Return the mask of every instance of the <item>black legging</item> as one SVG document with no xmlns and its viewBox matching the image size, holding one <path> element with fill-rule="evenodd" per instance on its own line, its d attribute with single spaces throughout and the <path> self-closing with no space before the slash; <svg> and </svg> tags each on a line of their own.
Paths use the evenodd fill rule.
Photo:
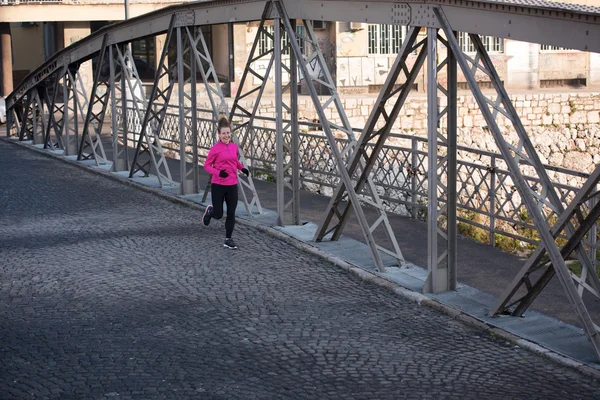
<svg viewBox="0 0 600 400">
<path fill-rule="evenodd" d="M 211 190 L 213 209 L 211 213 L 213 218 L 220 219 L 223 215 L 223 203 L 226 202 L 227 206 L 227 214 L 225 223 L 226 231 L 226 238 L 231 238 L 235 224 L 235 212 L 237 207 L 238 197 L 238 190 L 237 185 L 226 186 L 217 184 L 211 184 Z"/>
</svg>

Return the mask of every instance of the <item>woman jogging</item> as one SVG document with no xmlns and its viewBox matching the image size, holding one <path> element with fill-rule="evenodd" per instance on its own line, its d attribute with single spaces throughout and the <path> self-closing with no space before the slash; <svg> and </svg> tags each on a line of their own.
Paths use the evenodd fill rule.
<svg viewBox="0 0 600 400">
<path fill-rule="evenodd" d="M 225 202 L 227 206 L 227 212 L 225 224 L 226 232 L 224 247 L 231 249 L 237 249 L 237 247 L 232 239 L 232 235 L 235 223 L 235 212 L 238 200 L 238 180 L 237 171 L 240 170 L 248 177 L 250 172 L 238 161 L 238 147 L 235 143 L 231 142 L 231 129 L 230 124 L 227 118 L 220 118 L 218 122 L 218 141 L 210 150 L 203 168 L 212 176 L 211 182 L 212 205 L 206 207 L 202 220 L 204 225 L 208 226 L 212 218 L 220 219 L 223 215 L 223 203 Z"/>
</svg>

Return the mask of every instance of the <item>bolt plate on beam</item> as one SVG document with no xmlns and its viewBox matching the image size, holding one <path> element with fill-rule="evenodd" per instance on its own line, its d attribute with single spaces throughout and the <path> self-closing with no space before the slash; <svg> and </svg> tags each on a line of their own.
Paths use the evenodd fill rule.
<svg viewBox="0 0 600 400">
<path fill-rule="evenodd" d="M 409 5 L 405 3 L 395 3 L 392 5 L 391 18 L 391 23 L 393 24 L 406 26 L 410 25 L 411 19 L 411 9 Z"/>
<path fill-rule="evenodd" d="M 176 13 L 175 16 L 174 27 L 176 27 L 193 26 L 195 23 L 195 15 L 194 11 L 190 10 L 189 11 L 181 12 Z"/>
<path fill-rule="evenodd" d="M 441 26 L 437 20 L 433 11 L 434 6 L 423 4 L 414 5 L 413 3 L 411 10 L 411 22 L 410 20 L 412 26 L 418 26 L 434 28 L 440 28 Z"/>
</svg>

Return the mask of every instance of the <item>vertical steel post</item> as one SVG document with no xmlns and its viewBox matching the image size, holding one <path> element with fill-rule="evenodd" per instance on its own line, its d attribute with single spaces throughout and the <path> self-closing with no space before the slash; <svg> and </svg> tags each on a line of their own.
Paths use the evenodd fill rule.
<svg viewBox="0 0 600 400">
<path fill-rule="evenodd" d="M 579 296 L 582 297 L 585 289 L 584 285 L 587 280 L 588 276 L 586 275 L 596 273 L 596 246 L 597 224 L 595 221 L 591 226 L 591 227 L 588 233 L 588 256 L 590 259 L 593 267 L 591 271 L 586 268 L 582 268 L 580 279 L 580 283 L 577 288 Z M 594 209 L 597 203 L 596 196 L 591 196 L 587 202 L 587 207 L 590 212 Z M 597 190 L 597 185 L 595 185 L 595 189 Z"/>
<path fill-rule="evenodd" d="M 598 249 L 598 227 L 597 222 L 591 229 L 589 235 L 589 248 L 590 258 L 592 262 L 595 271 L 598 264 L 598 259 L 597 253 L 600 249 Z M 598 202 L 598 195 L 594 195 L 590 200 L 589 208 L 590 210 L 595 207 Z M 596 194 L 600 188 L 596 184 L 594 190 Z"/>
<path fill-rule="evenodd" d="M 413 219 L 417 219 L 419 210 L 418 204 L 417 183 L 417 172 L 416 168 L 418 161 L 418 141 L 414 136 L 411 140 L 411 161 L 410 170 L 407 171 L 407 178 L 410 179 L 411 185 L 411 202 L 412 206 L 411 211 L 411 216 Z"/>
<path fill-rule="evenodd" d="M 156 67 L 155 79 L 153 84 L 149 101 L 145 105 L 146 107 L 141 125 L 141 131 L 138 138 L 136 148 L 129 175 L 132 179 L 138 172 L 142 172 L 145 176 L 149 176 L 151 167 L 156 168 L 156 175 L 161 186 L 169 186 L 173 184 L 171 173 L 163 151 L 160 137 L 160 133 L 174 84 L 174 80 L 171 79 L 167 88 L 163 90 L 159 89 L 160 84 L 162 77 L 167 77 L 173 73 L 172 69 L 167 64 L 168 48 L 173 36 L 173 30 L 176 22 L 182 19 L 183 14 L 174 14 L 171 18 L 166 37 L 165 44 L 161 56 L 160 61 Z M 154 102 L 159 98 L 164 102 L 161 106 L 160 110 L 154 110 Z M 149 160 L 143 159 L 145 155 L 149 156 Z"/>
<path fill-rule="evenodd" d="M 191 134 L 192 142 L 191 144 L 192 148 L 192 166 L 193 170 L 192 175 L 193 183 L 192 187 L 193 193 L 200 193 L 199 174 L 198 133 L 197 96 L 197 66 L 195 50 L 196 44 L 194 40 L 191 40 L 188 33 L 188 39 L 190 47 L 190 64 L 191 78 L 190 82 L 191 104 L 191 126 L 192 136 Z M 194 27 L 194 32 L 202 28 Z M 233 40 L 232 35 L 230 40 Z"/>
<path fill-rule="evenodd" d="M 277 15 L 274 19 L 274 46 L 273 44 L 274 54 L 275 96 L 276 138 L 276 179 L 277 201 L 277 216 L 276 225 L 284 226 L 285 201 L 284 162 L 283 158 L 284 156 L 283 119 L 282 78 L 281 42 L 281 16 Z"/>
<path fill-rule="evenodd" d="M 64 107 L 62 133 L 64 144 L 64 155 L 67 156 L 71 154 L 70 143 L 71 143 L 70 136 L 70 118 L 71 96 L 70 92 L 69 87 L 70 76 L 69 67 L 67 66 L 65 73 L 63 77 L 61 86 L 63 95 Z"/>
<path fill-rule="evenodd" d="M 58 91 L 59 85 L 60 87 L 61 72 L 56 72 L 54 75 L 54 81 L 52 85 L 53 91 L 50 102 L 49 108 L 48 119 L 48 123 L 45 130 L 44 137 L 43 141 L 44 149 L 50 148 L 54 149 L 56 145 L 62 147 L 60 143 L 61 139 L 56 133 L 59 128 L 56 126 L 57 122 L 54 116 Z M 57 143 L 51 143 L 51 133 L 53 129 L 57 139 Z M 47 98 L 49 98 L 48 90 L 46 88 Z M 64 72 L 63 67 L 58 70 Z"/>
<path fill-rule="evenodd" d="M 457 284 L 457 65 L 456 58 L 448 46 L 446 44 L 447 62 L 447 107 L 446 111 L 447 121 L 447 183 L 447 244 L 448 290 L 456 290 Z M 452 33 L 456 36 L 456 32 Z"/>
<path fill-rule="evenodd" d="M 72 128 L 74 134 L 70 143 L 70 151 L 71 155 L 77 155 L 78 145 L 80 138 L 79 121 L 84 112 L 85 107 L 87 107 L 87 100 L 80 77 L 79 70 L 78 72 L 79 66 L 69 75 L 70 89 L 72 97 L 72 112 L 73 116 L 72 119 L 73 123 Z M 80 85 L 82 91 L 80 94 Z M 79 99 L 80 95 L 83 99 Z"/>
<path fill-rule="evenodd" d="M 344 164 L 344 159 L 342 153 L 339 149 L 332 130 L 332 126 L 329 122 L 324 110 L 324 106 L 319 98 L 317 91 L 307 67 L 308 60 L 301 59 L 302 55 L 296 38 L 296 34 L 292 29 L 290 22 L 287 16 L 283 2 L 274 0 L 272 4 L 276 6 L 290 40 L 290 44 L 298 59 L 298 64 L 305 79 L 310 94 L 321 122 L 342 181 L 346 187 L 350 202 L 356 214 L 362 232 L 373 256 L 374 263 L 379 272 L 385 269 L 378 247 L 374 240 L 370 227 L 366 219 L 357 194 L 354 190 L 352 180 Z M 304 22 L 311 44 L 317 48 L 316 57 L 312 58 L 318 62 L 325 80 L 320 83 L 326 84 L 332 94 L 329 100 L 325 102 L 325 107 L 332 101 L 343 122 L 344 131 L 349 137 L 352 144 L 346 147 L 346 151 L 350 150 L 355 143 L 354 135 L 336 90 L 335 85 L 324 60 L 322 52 L 318 49 L 311 23 L 305 20 Z M 371 186 L 372 182 L 369 178 L 371 194 L 376 197 L 376 190 Z"/>
<path fill-rule="evenodd" d="M 121 123 L 122 127 L 122 137 L 124 153 L 124 170 L 128 171 L 130 169 L 129 154 L 129 145 L 128 141 L 129 131 L 129 126 L 128 121 L 129 111 L 127 105 L 128 81 L 129 77 L 126 71 L 128 67 L 127 63 L 119 56 L 119 63 L 122 72 L 120 77 L 121 81 L 121 111 L 122 119 Z M 132 101 L 134 101 L 132 90 L 130 93 L 132 97 Z M 136 114 L 132 111 L 132 116 Z"/>
<path fill-rule="evenodd" d="M 40 85 L 37 89 L 37 93 L 36 97 L 39 110 L 39 129 L 36 136 L 34 136 L 34 142 L 37 144 L 42 144 L 43 146 L 47 124 L 46 110 L 47 106 L 46 89 L 44 86 Z"/>
<path fill-rule="evenodd" d="M 438 150 L 438 116 L 437 77 L 437 59 L 438 55 L 437 42 L 437 28 L 427 28 L 427 45 L 428 49 L 427 62 L 427 91 L 428 113 L 428 202 L 427 207 L 428 211 L 427 215 L 428 233 L 428 269 L 429 275 L 424 287 L 424 292 L 429 292 L 438 293 L 447 289 L 446 277 L 447 275 L 447 269 L 438 264 Z"/>
<path fill-rule="evenodd" d="M 227 23 L 228 45 L 228 70 L 227 93 L 225 94 L 228 98 L 232 96 L 232 83 L 235 78 L 235 62 L 234 55 L 235 57 L 234 51 L 235 53 L 234 44 L 234 34 L 233 23 Z"/>
<path fill-rule="evenodd" d="M 72 138 L 71 137 L 71 124 L 72 120 L 77 114 L 75 101 L 72 88 L 73 83 L 71 71 L 68 67 L 64 77 L 62 86 L 64 103 L 64 114 L 63 135 L 65 143 L 65 155 L 68 156 L 72 155 L 75 151 Z M 69 116 L 73 110 L 73 117 Z"/>
<path fill-rule="evenodd" d="M 31 139 L 34 144 L 36 144 L 37 128 L 37 121 L 38 117 L 37 102 L 38 97 L 37 94 L 37 88 L 33 88 L 35 89 L 32 89 L 32 101 L 31 105 L 32 119 L 32 135 Z"/>
<path fill-rule="evenodd" d="M 301 224 L 300 217 L 300 167 L 299 144 L 298 106 L 298 67 L 295 52 L 290 49 L 290 57 L 289 76 L 290 86 L 288 90 L 290 91 L 290 114 L 291 134 L 290 143 L 291 147 L 290 151 L 291 163 L 291 183 L 292 197 L 291 201 L 292 215 L 292 224 L 297 225 Z M 290 21 L 292 29 L 296 31 L 296 20 Z"/>
<path fill-rule="evenodd" d="M 495 226 L 496 216 L 495 218 L 496 210 L 496 157 L 492 155 L 491 159 L 490 172 L 490 190 L 489 194 L 490 210 L 490 246 L 495 247 Z"/>
<path fill-rule="evenodd" d="M 120 144 L 119 143 L 119 132 L 117 122 L 117 110 L 116 87 L 117 80 L 115 68 L 115 58 L 113 52 L 113 45 L 110 45 L 108 49 L 109 61 L 109 85 L 111 105 L 111 136 L 113 156 L 113 162 L 111 168 L 113 172 L 125 170 L 125 162 Z M 123 87 L 120 88 L 123 93 Z M 121 75 L 123 71 L 121 67 Z"/>
<path fill-rule="evenodd" d="M 102 45 L 98 55 L 97 69 L 88 102 L 81 140 L 79 143 L 78 156 L 78 160 L 93 158 L 97 164 L 103 164 L 107 162 L 100 136 L 101 132 L 94 125 L 90 131 L 91 120 L 97 123 L 103 122 L 104 113 L 107 101 L 106 94 L 102 96 L 98 96 L 98 87 L 102 80 L 102 69 L 109 44 L 109 35 L 105 34 L 103 38 Z M 102 110 L 100 116 L 94 114 L 94 106 L 97 98 L 101 104 Z M 85 155 L 84 150 L 87 146 L 91 151 L 91 155 Z M 101 154 L 97 154 L 96 147 L 101 151 Z"/>
<path fill-rule="evenodd" d="M 600 358 L 600 335 L 582 299 L 577 292 L 577 288 L 565 263 L 562 252 L 555 242 L 554 231 L 549 225 L 543 206 L 551 207 L 558 215 L 563 215 L 565 210 L 527 134 L 491 60 L 478 36 L 471 33 L 470 37 L 474 44 L 478 55 L 473 63 L 473 70 L 469 64 L 452 32 L 449 22 L 441 9 L 433 6 L 433 12 L 448 38 L 449 47 L 456 57 L 496 143 L 506 162 L 512 178 L 522 197 L 541 239 L 541 244 L 548 257 L 569 301 L 577 312 L 584 329 L 594 348 L 596 355 Z M 509 117 L 518 135 L 519 141 L 516 146 L 506 141 L 490 107 L 502 112 Z M 483 64 L 479 69 L 488 74 L 496 91 L 497 99 L 491 102 L 479 88 L 474 74 L 480 60 Z M 520 161 L 528 163 L 537 170 L 542 184 L 541 194 L 530 187 L 519 165 Z M 579 259 L 586 268 L 591 268 L 588 255 L 578 242 L 574 247 L 577 251 Z M 575 231 L 568 218 L 563 226 L 570 237 Z M 523 308 L 529 305 L 522 303 Z M 530 295 L 529 301 L 535 297 Z"/>
<path fill-rule="evenodd" d="M 290 38 L 283 44 L 281 17 L 280 15 L 274 19 L 274 67 L 276 102 L 276 158 L 277 216 L 276 224 L 281 226 L 286 224 L 289 219 L 285 212 L 291 209 L 291 224 L 300 224 L 299 211 L 299 180 L 297 101 L 297 67 L 294 52 L 290 50 Z M 290 67 L 286 66 L 283 60 L 284 51 L 288 51 L 290 55 Z M 288 82 L 284 87 L 283 80 L 283 73 L 287 73 L 289 78 Z M 291 191 L 291 198 L 286 201 L 286 188 Z M 296 28 L 296 21 L 289 21 L 294 32 Z M 284 122 L 284 115 L 287 111 L 288 117 Z"/>
<path fill-rule="evenodd" d="M 183 58 L 183 45 L 182 40 L 181 27 L 176 27 L 176 46 L 177 52 L 176 56 L 178 88 L 178 107 L 179 111 L 178 122 L 179 141 L 180 177 L 179 194 L 182 195 L 187 194 L 192 191 L 192 182 L 188 182 L 187 176 L 186 159 L 186 132 L 185 119 L 186 115 L 185 104 L 185 82 Z M 195 70 L 190 72 L 195 75 Z M 196 92 L 191 95 L 195 96 Z"/>
<path fill-rule="evenodd" d="M 403 105 L 424 62 L 426 53 L 424 41 L 417 43 L 419 28 L 411 28 L 405 40 L 380 92 L 358 141 L 354 140 L 354 135 L 333 84 L 327 71 L 327 66 L 323 63 L 318 66 L 325 71 L 326 77 L 331 86 L 328 86 L 333 93 L 331 98 L 325 104 L 334 103 L 342 119 L 344 129 L 350 140 L 342 153 L 347 158 L 344 168 L 353 181 L 350 187 L 345 180 L 340 181 L 336 187 L 327 207 L 327 213 L 318 227 L 314 237 L 316 241 L 320 241 L 332 231 L 331 240 L 338 240 L 350 216 L 350 211 L 354 208 L 361 227 L 369 227 L 363 233 L 367 242 L 372 244 L 377 250 L 395 258 L 395 265 L 403 265 L 405 261 L 387 216 L 386 207 L 379 194 L 372 177 L 372 171 Z M 362 195 L 361 200 L 372 207 L 376 213 L 374 223 L 368 222 L 360 204 L 354 204 L 354 198 L 358 198 L 358 194 Z M 382 226 L 392 249 L 388 249 L 376 244 L 373 233 L 378 226 Z M 405 63 L 410 53 L 420 48 L 417 58 L 410 67 Z M 395 90 L 395 86 L 401 73 L 405 74 L 405 81 Z M 372 254 L 378 270 L 383 270 L 383 266 L 378 264 L 380 257 Z M 314 43 L 312 30 L 308 22 L 308 31 L 311 39 Z M 329 122 L 320 115 L 321 122 L 325 125 Z M 323 62 L 322 55 L 319 51 L 317 60 Z M 393 107 L 388 111 L 388 102 L 393 103 Z M 314 100 L 320 107 L 320 99 Z M 307 64 L 303 59 L 302 65 Z M 338 125 L 334 128 L 341 129 Z"/>
<path fill-rule="evenodd" d="M 28 140 L 32 140 L 33 130 L 33 120 L 31 119 L 33 114 L 32 109 L 33 97 L 33 88 L 27 92 L 26 97 L 23 113 L 22 125 L 19 134 L 19 141 Z"/>
<path fill-rule="evenodd" d="M 457 95 L 457 74 L 456 61 L 443 38 L 439 38 L 437 28 L 427 28 L 428 39 L 428 84 L 427 88 L 428 108 L 428 267 L 429 274 L 422 291 L 428 293 L 437 293 L 456 289 L 456 236 L 457 232 L 456 221 L 456 177 L 457 169 L 456 165 Z M 445 60 L 438 62 L 438 38 L 446 48 Z M 438 81 L 438 72 L 445 68 L 447 76 L 445 89 Z M 446 155 L 438 155 L 438 141 L 446 146 Z M 438 92 L 446 96 L 446 108 L 442 108 Z M 444 115 L 447 122 L 444 135 L 444 127 L 441 122 Z M 444 165 L 446 172 L 446 178 L 444 183 L 443 177 Z M 444 217 L 446 227 L 444 231 Z"/>
</svg>

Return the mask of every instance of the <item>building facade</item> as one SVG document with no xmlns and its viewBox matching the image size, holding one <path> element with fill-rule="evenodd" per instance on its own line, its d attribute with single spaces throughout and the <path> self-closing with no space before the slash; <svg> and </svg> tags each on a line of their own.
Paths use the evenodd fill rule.
<svg viewBox="0 0 600 400">
<path fill-rule="evenodd" d="M 0 4 L 0 33 L 3 37 L 2 94 L 5 95 L 13 89 L 5 83 L 11 78 L 15 87 L 24 77 L 57 51 L 109 24 L 125 19 L 123 2 L 109 0 L 99 3 L 93 1 L 72 3 L 59 0 L 49 3 L 31 2 L 27 0 L 6 0 Z M 390 25 L 348 22 L 312 21 L 318 42 L 341 94 L 358 95 L 377 93 L 383 84 L 407 33 L 407 27 Z M 483 41 L 507 89 L 584 88 L 595 90 L 600 88 L 600 58 L 597 54 L 491 37 L 482 37 Z M 204 27 L 214 64 L 220 79 L 232 93 L 236 92 L 258 29 L 258 22 L 232 24 L 231 30 L 226 24 Z M 132 47 L 138 72 L 145 83 L 153 80 L 156 65 L 163 47 L 164 35 L 133 42 Z M 130 12 L 131 18 L 181 1 L 168 0 L 131 1 Z M 459 33 L 459 42 L 466 53 L 473 52 L 473 47 L 467 34 Z M 82 65 L 84 81 L 91 85 L 93 74 L 93 64 Z M 422 69 L 413 89 L 424 93 L 427 81 Z M 233 34 L 233 71 L 230 66 L 229 41 Z M 273 46 L 272 41 L 264 40 L 258 46 L 263 50 Z M 459 89 L 467 89 L 466 80 L 459 74 Z M 5 42 L 7 33 L 12 49 L 7 53 Z M 258 68 L 268 64 L 268 60 L 257 60 Z M 247 82 L 248 86 L 259 85 L 258 78 Z M 304 35 L 302 24 L 298 24 L 298 35 Z M 8 55 L 12 57 L 12 63 L 5 62 Z M 409 57 L 409 63 L 416 58 L 416 54 Z M 486 82 L 481 80 L 480 85 L 485 88 Z M 311 50 L 301 45 L 306 52 Z"/>
</svg>

